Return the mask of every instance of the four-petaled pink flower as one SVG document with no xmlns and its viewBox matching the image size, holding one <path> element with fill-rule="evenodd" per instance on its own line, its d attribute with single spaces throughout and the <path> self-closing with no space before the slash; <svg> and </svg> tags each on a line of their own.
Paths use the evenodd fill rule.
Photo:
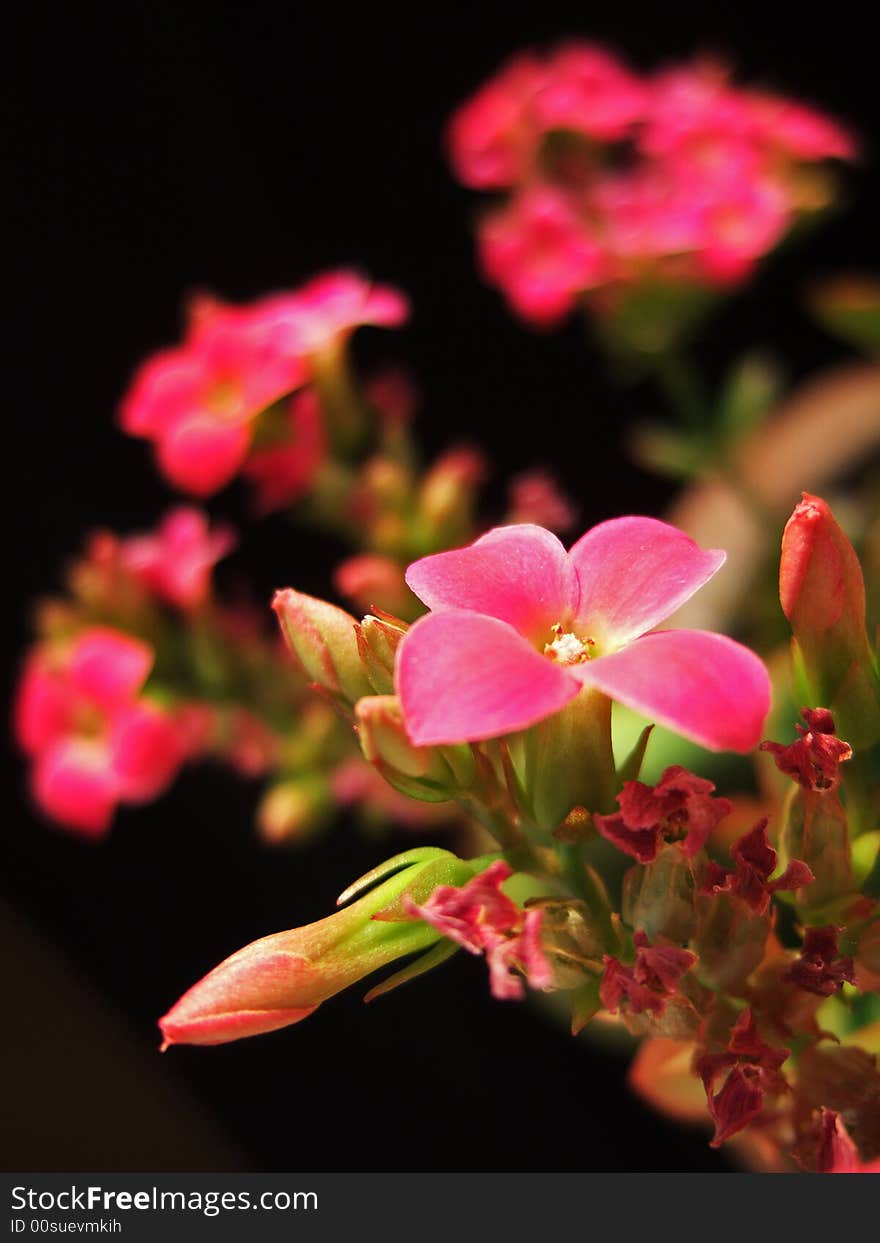
<svg viewBox="0 0 880 1243">
<path fill-rule="evenodd" d="M 586 533 L 568 552 L 554 535 L 540 527 L 525 525 L 494 529 L 466 548 L 422 558 L 407 569 L 407 584 L 433 612 L 415 622 L 400 646 L 396 677 L 410 739 L 419 746 L 483 740 L 522 730 L 563 708 L 584 687 L 594 688 L 711 749 L 746 752 L 756 747 L 769 706 L 770 684 L 764 665 L 751 651 L 727 637 L 705 631 L 654 631 L 654 627 L 682 604 L 722 566 L 724 552 L 703 550 L 679 530 L 651 518 L 627 517 L 606 521 Z"/>
<path fill-rule="evenodd" d="M 645 865 L 654 861 L 664 840 L 669 837 L 679 838 L 682 851 L 687 858 L 692 858 L 704 845 L 715 828 L 731 812 L 732 804 L 728 799 L 713 797 L 715 787 L 710 781 L 696 776 L 680 766 L 671 766 L 665 770 L 659 782 L 653 788 L 639 781 L 626 782 L 617 798 L 621 811 L 607 816 L 595 815 L 594 822 L 600 833 L 621 850 Z"/>
<path fill-rule="evenodd" d="M 235 546 L 235 536 L 231 528 L 221 524 L 211 530 L 204 513 L 192 507 L 180 506 L 167 513 L 154 533 L 132 536 L 122 541 L 120 549 L 122 564 L 159 598 L 181 609 L 195 608 L 204 603 L 209 594 L 213 566 Z"/>
<path fill-rule="evenodd" d="M 32 651 L 18 689 L 14 723 L 19 744 L 33 758 L 32 787 L 37 805 L 59 822 L 90 837 L 100 836 L 108 828 L 117 803 L 142 803 L 156 798 L 173 778 L 184 757 L 184 743 L 171 716 L 139 695 L 154 659 L 150 646 L 111 628 L 94 627 L 80 633 L 65 652 L 44 645 Z"/>
<path fill-rule="evenodd" d="M 409 904 L 410 913 L 428 923 L 474 955 L 484 954 L 489 968 L 492 995 L 497 999 L 522 999 L 525 990 L 514 970 L 523 974 L 531 986 L 537 989 L 549 988 L 552 981 L 551 969 L 540 943 L 542 912 L 537 908 L 525 911 L 502 892 L 501 886 L 513 873 L 505 861 L 498 860 L 460 888 L 447 885 L 437 887 L 424 905 Z"/>
</svg>

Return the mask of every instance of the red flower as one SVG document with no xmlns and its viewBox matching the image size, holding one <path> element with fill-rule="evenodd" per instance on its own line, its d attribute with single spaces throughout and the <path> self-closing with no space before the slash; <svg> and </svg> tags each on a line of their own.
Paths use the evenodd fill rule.
<svg viewBox="0 0 880 1243">
<path fill-rule="evenodd" d="M 716 1127 L 711 1146 L 717 1147 L 756 1119 L 763 1110 L 765 1096 L 787 1090 L 787 1084 L 779 1069 L 789 1056 L 789 1049 L 771 1047 L 758 1035 L 752 1010 L 746 1009 L 738 1018 L 731 1031 L 726 1051 L 718 1053 L 704 1053 L 696 1058 L 694 1068 L 702 1080 L 706 1092 L 709 1111 Z M 723 1075 L 725 1081 L 716 1093 L 715 1086 Z"/>
<path fill-rule="evenodd" d="M 617 799 L 621 809 L 618 814 L 594 816 L 594 821 L 601 834 L 621 850 L 645 864 L 653 862 L 665 838 L 672 837 L 681 838 L 681 849 L 687 858 L 691 858 L 701 849 L 716 826 L 733 809 L 729 799 L 712 797 L 715 786 L 710 781 L 697 777 L 678 765 L 665 770 L 659 782 L 653 788 L 639 781 L 627 781 Z"/>
<path fill-rule="evenodd" d="M 615 1014 L 622 1001 L 626 1001 L 629 1010 L 636 1015 L 648 1010 L 655 1014 L 662 1014 L 669 998 L 677 991 L 680 980 L 697 960 L 697 955 L 688 950 L 669 946 L 651 946 L 644 932 L 637 931 L 634 937 L 636 957 L 633 967 L 625 967 L 616 957 L 604 955 L 605 970 L 600 988 L 600 997 L 605 1008 Z"/>
<path fill-rule="evenodd" d="M 498 999 L 522 999 L 525 991 L 518 977 L 511 973 L 514 968 L 520 970 L 533 988 L 548 988 L 551 982 L 551 970 L 540 944 L 542 913 L 539 908 L 525 912 L 501 891 L 501 886 L 513 873 L 504 860 L 498 860 L 460 888 L 447 885 L 437 887 L 424 904 L 410 906 L 411 913 L 429 924 L 473 954 L 484 954 L 489 968 L 492 995 Z"/>
<path fill-rule="evenodd" d="M 852 747 L 846 742 L 836 737 L 836 729 L 831 713 L 825 708 L 803 708 L 801 714 L 808 726 L 795 725 L 800 738 L 789 746 L 768 740 L 761 743 L 760 750 L 772 753 L 777 767 L 806 789 L 816 791 L 836 788 L 840 781 L 839 765 L 852 757 Z"/>
<path fill-rule="evenodd" d="M 839 928 L 832 926 L 807 928 L 805 932 L 801 954 L 784 978 L 804 989 L 819 996 L 827 997 L 840 990 L 844 982 L 855 983 L 855 976 L 853 958 L 839 954 L 838 944 Z"/>
<path fill-rule="evenodd" d="M 795 890 L 811 883 L 816 878 L 808 866 L 799 860 L 792 860 L 776 880 L 769 880 L 777 864 L 777 853 L 770 844 L 767 835 L 767 818 L 762 818 L 753 829 L 738 840 L 731 849 L 731 855 L 735 862 L 735 870 L 727 871 L 711 860 L 706 866 L 702 888 L 703 894 L 733 893 L 742 899 L 757 915 L 766 913 L 772 893 L 782 890 Z"/>
</svg>

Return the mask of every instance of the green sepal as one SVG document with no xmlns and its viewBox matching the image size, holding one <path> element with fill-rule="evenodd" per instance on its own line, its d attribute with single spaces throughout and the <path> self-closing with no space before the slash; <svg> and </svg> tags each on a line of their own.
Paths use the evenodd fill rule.
<svg viewBox="0 0 880 1243">
<path fill-rule="evenodd" d="M 444 938 L 426 953 L 368 991 L 363 1000 L 368 1003 L 433 970 L 458 952 L 460 948 L 456 943 Z"/>
</svg>

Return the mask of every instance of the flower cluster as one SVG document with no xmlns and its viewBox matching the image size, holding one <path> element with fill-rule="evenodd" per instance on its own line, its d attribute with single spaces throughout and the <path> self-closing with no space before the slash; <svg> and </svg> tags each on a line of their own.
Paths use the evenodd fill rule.
<svg viewBox="0 0 880 1243">
<path fill-rule="evenodd" d="M 368 1000 L 431 970 L 461 949 L 485 957 L 494 997 L 518 1000 L 530 989 L 566 994 L 575 1032 L 591 1021 L 620 1022 L 644 1043 L 632 1081 L 674 1112 L 682 1112 L 667 1081 L 669 1066 L 703 1092 L 691 1115 L 714 1125 L 713 1146 L 761 1137 L 762 1151 L 818 1169 L 867 1169 L 879 1152 L 869 1121 L 873 1088 L 850 1100 L 839 1085 L 857 1078 L 828 1041 L 855 1021 L 848 990 L 876 986 L 878 904 L 863 884 L 877 857 L 878 834 L 868 833 L 862 852 L 852 850 L 858 827 L 858 791 L 843 805 L 840 764 L 860 761 L 827 708 L 805 708 L 795 744 L 764 743 L 791 791 L 771 836 L 766 815 L 732 841 L 730 868 L 719 861 L 736 808 L 708 779 L 672 764 L 653 782 L 638 779 L 650 729 L 632 757 L 616 761 L 610 727 L 614 703 L 632 706 L 717 750 L 757 751 L 769 703 L 768 675 L 754 654 L 722 636 L 652 630 L 654 625 L 718 571 L 722 558 L 657 520 L 631 517 L 605 521 L 566 550 L 547 530 L 525 524 L 495 529 L 464 548 L 427 556 L 408 567 L 406 583 L 431 611 L 412 624 L 382 614 L 355 619 L 334 605 L 287 588 L 273 602 L 286 639 L 310 682 L 352 719 L 365 759 L 397 793 L 428 803 L 455 802 L 494 836 L 498 850 L 465 861 L 448 852 L 408 853 L 376 869 L 342 896 L 354 904 L 317 924 L 264 938 L 229 958 L 186 994 L 161 1021 L 166 1043 L 217 1043 L 295 1023 L 344 986 L 418 950 L 425 952 L 370 989 Z M 814 558 L 840 554 L 836 538 L 816 540 L 804 576 L 823 578 Z M 839 620 L 850 637 L 863 634 L 864 618 Z M 842 1099 L 855 1128 L 854 1140 L 839 1119 Z M 791 578 L 790 553 L 783 551 L 782 582 Z M 837 696 L 842 711 L 849 710 L 848 683 Z M 777 918 L 783 902 L 793 918 Z"/>
<path fill-rule="evenodd" d="M 326 442 L 331 436 L 342 442 L 356 435 L 359 414 L 348 394 L 339 390 L 345 385 L 344 344 L 359 325 L 400 326 L 408 316 L 407 301 L 396 289 L 372 284 L 356 272 L 340 271 L 321 275 L 294 292 L 271 295 L 244 306 L 228 305 L 206 296 L 192 302 L 184 342 L 153 356 L 139 368 L 119 410 L 123 431 L 152 441 L 161 473 L 179 489 L 199 497 L 210 496 L 242 472 L 255 487 L 257 509 L 264 512 L 298 501 L 312 483 L 326 455 Z"/>
<path fill-rule="evenodd" d="M 854 158 L 855 141 L 842 127 L 820 113 L 779 95 L 733 86 L 724 67 L 704 59 L 640 77 L 602 47 L 573 41 L 546 55 L 528 54 L 515 57 L 455 113 L 447 130 L 450 156 L 456 175 L 468 187 L 505 193 L 506 198 L 483 216 L 479 226 L 479 255 L 484 276 L 503 291 L 514 312 L 533 325 L 554 324 L 584 298 L 606 316 L 635 292 L 658 287 L 723 289 L 743 282 L 763 256 L 781 242 L 801 217 L 825 205 L 833 193 L 826 162 Z"/>
</svg>

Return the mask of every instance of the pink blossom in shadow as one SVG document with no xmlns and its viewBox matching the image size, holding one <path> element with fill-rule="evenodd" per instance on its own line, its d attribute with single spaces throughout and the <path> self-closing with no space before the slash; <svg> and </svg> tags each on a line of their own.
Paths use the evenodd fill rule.
<svg viewBox="0 0 880 1243">
<path fill-rule="evenodd" d="M 213 566 L 235 546 L 235 536 L 231 528 L 220 524 L 212 530 L 204 513 L 195 508 L 182 506 L 169 511 L 154 533 L 133 536 L 121 541 L 120 552 L 122 564 L 159 598 L 181 609 L 195 608 L 204 603 L 210 592 Z"/>
<path fill-rule="evenodd" d="M 657 631 L 653 628 L 682 604 L 722 566 L 723 552 L 703 550 L 679 530 L 651 518 L 623 517 L 595 526 L 567 552 L 554 534 L 530 524 L 494 529 L 468 547 L 423 558 L 409 567 L 406 583 L 432 612 L 412 625 L 399 650 L 395 677 L 410 739 L 418 745 L 478 741 L 519 731 L 562 709 L 583 687 L 593 688 L 711 749 L 747 752 L 756 747 L 769 706 L 771 684 L 759 657 L 727 637 L 704 631 Z"/>
<path fill-rule="evenodd" d="M 125 634 L 102 626 L 83 631 L 66 649 L 45 645 L 35 648 L 28 659 L 17 691 L 14 716 L 17 742 L 32 759 L 31 785 L 35 801 L 50 817 L 87 837 L 100 837 L 108 828 L 117 804 L 151 801 L 171 782 L 184 758 L 185 746 L 172 717 L 140 694 L 154 657 L 149 646 Z"/>
<path fill-rule="evenodd" d="M 526 912 L 502 892 L 501 886 L 513 873 L 504 860 L 498 860 L 462 887 L 438 886 L 423 905 L 410 904 L 410 913 L 426 922 L 473 954 L 485 956 L 489 970 L 492 995 L 498 999 L 522 999 L 524 991 L 519 975 L 523 975 L 531 986 L 538 989 L 549 988 L 552 978 L 550 966 L 541 947 L 540 936 L 542 913 L 538 908 Z"/>
</svg>

